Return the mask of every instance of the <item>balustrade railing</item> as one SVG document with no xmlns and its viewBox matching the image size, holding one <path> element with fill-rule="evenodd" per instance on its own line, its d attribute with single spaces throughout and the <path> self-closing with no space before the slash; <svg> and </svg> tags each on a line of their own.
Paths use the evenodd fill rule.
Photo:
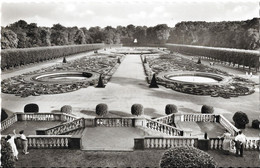
<svg viewBox="0 0 260 168">
<path fill-rule="evenodd" d="M 74 120 L 70 122 L 64 123 L 48 129 L 46 130 L 45 131 L 45 135 L 59 135 L 70 132 L 71 131 L 76 130 L 82 128 L 86 127 L 85 126 L 84 118 L 79 118 L 81 119 Z"/>
<path fill-rule="evenodd" d="M 212 149 L 217 150 L 217 149 L 221 150 L 223 146 L 223 139 L 221 138 L 222 139 L 218 138 L 210 138 L 210 148 L 208 149 Z"/>
<path fill-rule="evenodd" d="M 161 132 L 162 133 L 172 136 L 182 136 L 183 134 L 183 130 L 177 128 L 169 125 L 158 122 L 153 120 L 147 119 L 146 120 L 146 124 L 144 125 L 143 126 L 150 129 Z"/>
<path fill-rule="evenodd" d="M 170 115 L 165 116 L 154 119 L 153 120 L 158 122 L 166 124 L 170 124 L 174 123 L 174 114 L 170 114 Z"/>
<path fill-rule="evenodd" d="M 181 114 L 181 122 L 216 122 L 216 115 L 210 114 Z"/>
<path fill-rule="evenodd" d="M 70 122 L 79 118 L 79 117 L 74 116 L 69 114 L 63 113 L 17 113 L 19 120 L 24 121 L 63 121 Z"/>
<path fill-rule="evenodd" d="M 133 118 L 95 118 L 95 125 L 97 126 L 112 127 L 133 127 Z"/>
<path fill-rule="evenodd" d="M 20 113 L 16 115 L 20 116 L 19 119 L 20 117 L 22 121 L 56 121 L 57 119 L 57 117 L 55 117 L 55 114 L 49 113 Z"/>
<path fill-rule="evenodd" d="M 62 121 L 70 122 L 74 120 L 79 119 L 79 117 L 68 114 L 64 113 L 62 113 Z"/>
<path fill-rule="evenodd" d="M 244 149 L 247 150 L 260 150 L 260 138 L 258 137 L 246 137 L 246 143 L 244 145 Z M 210 149 L 213 150 L 222 150 L 223 146 L 223 139 L 215 138 L 210 138 Z M 234 141 L 235 137 L 232 137 L 230 141 L 230 146 L 231 150 L 235 151 L 236 150 L 235 147 L 235 143 Z"/>
<path fill-rule="evenodd" d="M 69 139 L 70 139 L 72 135 L 30 135 L 26 138 L 28 138 L 28 147 L 31 148 L 68 148 L 69 146 Z"/>
<path fill-rule="evenodd" d="M 192 137 L 145 137 L 144 140 L 144 148 L 147 149 L 165 149 L 173 147 L 186 146 L 198 147 L 197 146 L 198 142 L 198 138 Z"/>
<path fill-rule="evenodd" d="M 230 132 L 232 136 L 236 136 L 238 134 L 239 130 L 240 129 L 238 129 L 231 123 L 222 115 L 219 115 L 219 122 L 224 128 Z"/>
<path fill-rule="evenodd" d="M 9 118 L 8 118 L 5 120 L 1 122 L 1 131 L 5 130 L 6 129 L 13 124 L 18 121 L 17 116 L 15 113 L 14 115 Z"/>
</svg>

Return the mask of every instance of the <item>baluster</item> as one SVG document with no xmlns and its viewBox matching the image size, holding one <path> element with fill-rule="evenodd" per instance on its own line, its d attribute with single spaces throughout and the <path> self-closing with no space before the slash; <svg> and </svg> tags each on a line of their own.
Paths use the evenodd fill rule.
<svg viewBox="0 0 260 168">
<path fill-rule="evenodd" d="M 150 140 L 150 145 L 151 149 L 155 148 L 155 142 L 153 138 L 151 139 Z"/>
<path fill-rule="evenodd" d="M 186 146 L 186 139 L 183 139 L 182 142 L 182 146 Z"/>
<path fill-rule="evenodd" d="M 65 147 L 68 148 L 68 138 L 65 138 Z"/>
<path fill-rule="evenodd" d="M 161 141 L 161 148 L 166 148 L 167 146 L 167 139 L 162 138 Z"/>
<path fill-rule="evenodd" d="M 44 143 L 44 139 L 42 138 L 40 138 L 40 144 L 41 148 L 44 148 L 45 144 Z"/>
<path fill-rule="evenodd" d="M 59 147 L 63 148 L 65 146 L 64 139 L 66 138 L 59 138 L 58 141 Z"/>
<path fill-rule="evenodd" d="M 36 138 L 36 147 L 38 148 L 42 147 L 41 146 L 40 138 Z"/>
<path fill-rule="evenodd" d="M 191 146 L 194 147 L 195 141 L 193 138 L 191 141 Z"/>
<path fill-rule="evenodd" d="M 148 149 L 151 148 L 150 139 L 145 139 L 146 145 L 146 146 Z"/>
<path fill-rule="evenodd" d="M 214 149 L 218 149 L 217 146 L 217 141 L 219 140 L 215 139 L 214 140 Z"/>
<path fill-rule="evenodd" d="M 59 148 L 61 143 L 60 142 L 60 138 L 56 138 L 56 147 Z"/>
<path fill-rule="evenodd" d="M 28 138 L 28 148 L 32 147 L 32 138 Z"/>
<path fill-rule="evenodd" d="M 212 139 L 210 139 L 210 149 L 215 149 L 214 146 L 214 140 Z"/>
<path fill-rule="evenodd" d="M 174 146 L 174 139 L 170 139 L 170 144 L 169 148 L 175 147 Z"/>
<path fill-rule="evenodd" d="M 33 146 L 35 149 L 36 145 L 36 138 L 33 138 Z"/>
<path fill-rule="evenodd" d="M 187 144 L 185 145 L 190 146 L 191 146 L 191 139 L 187 139 Z"/>
<path fill-rule="evenodd" d="M 128 127 L 128 120 L 124 120 L 124 126 L 127 127 Z"/>
<path fill-rule="evenodd" d="M 169 148 L 170 144 L 170 142 L 168 138 L 164 140 L 164 148 Z"/>
<path fill-rule="evenodd" d="M 160 139 L 155 139 L 156 143 L 156 148 L 160 148 Z"/>
</svg>

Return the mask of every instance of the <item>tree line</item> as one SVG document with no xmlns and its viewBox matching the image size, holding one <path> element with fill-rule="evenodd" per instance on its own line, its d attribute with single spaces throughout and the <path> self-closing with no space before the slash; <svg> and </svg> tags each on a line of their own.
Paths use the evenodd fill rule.
<svg viewBox="0 0 260 168">
<path fill-rule="evenodd" d="M 60 24 L 55 24 L 51 27 L 39 27 L 36 23 L 32 23 L 28 24 L 25 20 L 20 20 L 16 22 L 5 27 L 2 27 L 1 32 L 2 37 L 1 40 L 1 49 L 20 48 L 26 48 L 46 46 L 53 46 L 85 44 L 97 43 L 114 44 L 133 44 L 134 39 L 138 39 L 138 44 L 152 43 L 156 44 L 160 44 L 164 43 L 168 40 L 170 29 L 166 24 L 161 24 L 153 27 L 139 26 L 135 26 L 131 24 L 125 27 L 123 26 L 118 26 L 114 28 L 110 26 L 106 26 L 105 28 L 95 27 L 91 27 L 88 29 L 85 27 L 80 28 L 76 27 L 66 27 Z"/>
<path fill-rule="evenodd" d="M 161 45 L 167 43 L 191 45 L 232 48 L 247 49 L 255 50 L 260 48 L 259 24 L 260 20 L 259 18 L 252 18 L 254 19 L 243 21 L 207 22 L 198 21 L 190 22 L 181 22 L 176 24 L 174 28 L 169 27 L 165 24 L 160 24 L 152 27 L 142 26 L 135 26 L 131 24 L 126 26 L 118 26 L 115 28 L 108 26 L 102 28 L 97 26 L 88 28 L 84 27 L 80 28 L 76 27 L 66 27 L 60 24 L 55 24 L 51 27 L 41 27 L 34 23 L 28 24 L 25 20 L 20 20 L 1 29 L 1 45 L 2 49 L 39 47 L 44 46 L 52 46 L 71 45 L 96 43 L 115 44 L 132 45 L 135 39 L 137 39 L 137 45 Z"/>
<path fill-rule="evenodd" d="M 252 18 L 254 19 L 243 21 L 239 21 L 217 22 L 181 22 L 175 25 L 174 29 L 171 31 L 171 35 L 168 41 L 169 43 L 190 45 L 194 45 L 215 47 L 234 48 L 255 50 L 260 48 L 260 37 L 259 32 L 260 22 L 260 18 Z"/>
</svg>

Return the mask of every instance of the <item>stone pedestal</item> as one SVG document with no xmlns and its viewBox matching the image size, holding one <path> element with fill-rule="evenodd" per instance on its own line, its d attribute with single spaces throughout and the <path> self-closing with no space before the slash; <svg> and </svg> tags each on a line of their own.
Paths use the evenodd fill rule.
<svg viewBox="0 0 260 168">
<path fill-rule="evenodd" d="M 198 148 L 202 150 L 205 150 L 206 151 L 210 149 L 210 140 L 208 139 L 199 139 L 198 142 Z"/>
<path fill-rule="evenodd" d="M 146 121 L 145 118 L 136 118 L 138 117 L 134 118 L 134 121 L 133 126 L 136 127 L 144 127 L 146 125 Z"/>
<path fill-rule="evenodd" d="M 134 141 L 134 149 L 137 150 L 144 150 L 144 138 L 135 138 Z"/>
<path fill-rule="evenodd" d="M 95 127 L 95 119 L 85 119 L 85 127 Z"/>
</svg>

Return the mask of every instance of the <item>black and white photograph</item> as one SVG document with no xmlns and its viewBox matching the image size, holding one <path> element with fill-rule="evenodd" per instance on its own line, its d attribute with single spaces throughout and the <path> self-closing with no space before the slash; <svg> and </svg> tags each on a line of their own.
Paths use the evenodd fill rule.
<svg viewBox="0 0 260 168">
<path fill-rule="evenodd" d="M 1 18 L 1 163 L 2 168 L 50 167 L 76 168 L 80 167 L 147 168 L 193 168 L 260 167 L 260 98 L 259 91 L 260 59 L 260 0 L 85 0 L 2 0 L 0 12 Z"/>
</svg>

